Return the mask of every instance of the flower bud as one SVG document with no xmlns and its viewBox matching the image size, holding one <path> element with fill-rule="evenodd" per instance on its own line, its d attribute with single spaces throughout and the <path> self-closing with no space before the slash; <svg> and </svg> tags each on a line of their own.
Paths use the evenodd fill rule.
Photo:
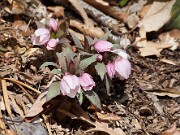
<svg viewBox="0 0 180 135">
<path fill-rule="evenodd" d="M 91 75 L 87 73 L 83 73 L 79 78 L 80 82 L 81 87 L 82 85 L 83 90 L 86 90 L 84 91 L 88 90 L 92 90 L 92 89 L 95 85 L 95 81 L 94 83 L 93 79 Z"/>
<path fill-rule="evenodd" d="M 49 20 L 48 27 L 49 25 L 50 29 L 54 29 L 52 30 L 56 31 L 58 30 L 58 24 L 56 20 L 52 18 L 50 18 Z"/>
<path fill-rule="evenodd" d="M 95 42 L 94 47 L 94 49 L 99 53 L 100 52 L 111 51 L 113 47 L 112 43 L 111 43 L 107 41 L 102 40 Z"/>
<path fill-rule="evenodd" d="M 48 42 L 50 38 L 50 31 L 48 29 L 44 28 L 38 28 L 35 32 L 32 38 L 33 45 L 42 45 Z"/>
<path fill-rule="evenodd" d="M 55 49 L 57 44 L 58 44 L 59 40 L 58 38 L 56 39 L 50 39 L 47 44 L 46 48 L 48 49 L 46 50 L 54 50 Z"/>
<path fill-rule="evenodd" d="M 115 73 L 115 66 L 114 62 L 110 62 L 106 65 L 106 69 L 107 73 L 111 79 L 114 77 Z"/>
<path fill-rule="evenodd" d="M 69 75 L 64 75 L 62 79 L 61 78 L 60 86 L 60 90 L 62 94 L 62 95 L 66 95 L 72 98 L 74 98 L 79 91 L 80 93 L 80 85 L 79 78 L 77 76 L 68 74 Z"/>
<path fill-rule="evenodd" d="M 121 80 L 128 79 L 130 74 L 131 74 L 131 66 L 130 62 L 126 59 L 118 57 L 117 57 L 115 61 L 115 76 L 120 78 Z"/>
</svg>

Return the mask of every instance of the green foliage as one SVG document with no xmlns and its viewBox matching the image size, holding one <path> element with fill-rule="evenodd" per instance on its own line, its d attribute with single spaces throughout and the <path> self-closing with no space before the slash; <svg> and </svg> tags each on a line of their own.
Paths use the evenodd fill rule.
<svg viewBox="0 0 180 135">
<path fill-rule="evenodd" d="M 83 49 L 83 47 L 79 39 L 71 32 L 70 33 L 71 35 L 75 44 L 77 48 Z"/>
<path fill-rule="evenodd" d="M 103 36 L 98 39 L 99 40 L 107 40 L 109 37 L 109 33 L 110 35 L 111 31 L 108 31 L 108 32 L 103 35 Z"/>
<path fill-rule="evenodd" d="M 101 110 L 102 110 L 101 103 L 98 95 L 93 91 L 84 91 L 84 94 L 95 107 Z"/>
<path fill-rule="evenodd" d="M 106 75 L 106 71 L 105 64 L 103 63 L 98 62 L 95 66 L 96 71 L 99 76 L 100 76 L 101 80 L 105 79 L 104 78 L 105 73 Z"/>
<path fill-rule="evenodd" d="M 61 72 L 61 70 L 59 69 L 54 69 L 50 72 L 53 74 L 60 74 Z"/>
<path fill-rule="evenodd" d="M 63 52 L 59 53 L 57 52 L 56 54 L 58 58 L 58 61 L 61 67 L 63 73 L 67 72 L 67 64 L 65 59 L 64 54 Z"/>
<path fill-rule="evenodd" d="M 121 0 L 119 3 L 120 8 L 121 7 L 124 7 L 129 1 L 130 0 Z"/>
<path fill-rule="evenodd" d="M 54 81 L 48 89 L 47 97 L 45 98 L 47 98 L 47 102 L 54 98 L 55 97 L 59 95 L 60 95 L 60 81 L 56 81 L 55 83 Z"/>
<path fill-rule="evenodd" d="M 110 92 L 110 80 L 107 75 L 106 73 L 105 78 L 105 80 L 106 84 L 105 82 L 106 86 L 107 93 L 109 96 Z"/>
<path fill-rule="evenodd" d="M 77 99 L 78 99 L 80 106 L 82 104 L 83 100 L 83 94 L 82 90 L 77 94 Z"/>
<path fill-rule="evenodd" d="M 40 66 L 40 69 L 44 68 L 44 67 L 52 65 L 50 66 L 54 66 L 58 68 L 60 67 L 55 63 L 53 62 L 46 62 L 44 63 Z"/>
<path fill-rule="evenodd" d="M 96 61 L 98 54 L 96 54 L 92 56 L 84 59 L 81 61 L 80 62 L 80 70 L 82 71 L 88 67 L 88 66 Z"/>
<path fill-rule="evenodd" d="M 59 27 L 59 29 L 56 35 L 56 37 L 61 38 L 66 37 L 66 36 L 68 32 L 69 25 L 70 21 L 70 18 L 68 18 L 62 23 L 61 24 Z"/>
<path fill-rule="evenodd" d="M 180 0 L 176 0 L 175 4 L 174 4 L 172 9 L 171 12 L 171 18 L 167 25 L 166 24 L 165 29 L 169 30 L 174 29 L 180 29 Z"/>
</svg>

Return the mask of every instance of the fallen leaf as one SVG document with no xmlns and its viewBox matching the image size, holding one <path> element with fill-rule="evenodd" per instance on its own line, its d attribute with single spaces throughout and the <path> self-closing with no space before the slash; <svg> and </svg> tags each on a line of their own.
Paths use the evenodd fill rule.
<svg viewBox="0 0 180 135">
<path fill-rule="evenodd" d="M 173 47 L 172 46 L 171 44 L 162 44 L 149 41 L 150 42 L 147 42 L 146 46 L 141 48 L 139 48 L 140 53 L 141 51 L 141 56 L 145 56 L 143 57 L 147 56 L 156 55 L 158 58 L 160 55 L 160 51 L 161 53 L 162 49 Z"/>
<path fill-rule="evenodd" d="M 50 6 L 46 8 L 49 9 L 47 10 L 53 11 L 53 15 L 56 17 L 62 17 L 63 19 L 64 15 L 64 7 L 60 6 Z"/>
<path fill-rule="evenodd" d="M 178 65 L 178 62 L 172 60 L 164 59 L 165 58 L 159 60 L 161 61 L 168 64 L 174 65 Z"/>
<path fill-rule="evenodd" d="M 157 95 L 158 96 L 164 96 L 175 97 L 179 97 L 180 95 L 180 88 L 178 87 L 174 88 L 167 88 L 163 89 L 151 90 L 145 90 L 145 92 L 146 92 Z"/>
<path fill-rule="evenodd" d="M 48 91 L 45 91 L 41 93 L 35 102 L 29 110 L 28 109 L 25 117 L 33 117 L 37 115 L 41 112 L 43 111 L 43 105 L 46 101 L 46 96 Z"/>
<path fill-rule="evenodd" d="M 158 30 L 165 24 L 170 20 L 171 16 L 171 12 L 173 5 L 174 4 L 176 0 L 173 0 L 169 1 L 154 1 L 151 7 L 145 17 L 139 22 L 138 27 L 141 27 L 143 25 L 145 27 L 145 31 L 147 32 L 156 31 Z"/>
<path fill-rule="evenodd" d="M 180 129 L 176 128 L 176 124 L 172 124 L 174 125 L 169 129 L 161 133 L 163 134 L 160 135 L 180 135 Z"/>
<path fill-rule="evenodd" d="M 108 113 L 104 114 L 102 113 L 96 112 L 97 117 L 101 120 L 115 121 L 122 120 L 120 119 L 122 118 L 117 115 L 112 113 Z"/>
</svg>

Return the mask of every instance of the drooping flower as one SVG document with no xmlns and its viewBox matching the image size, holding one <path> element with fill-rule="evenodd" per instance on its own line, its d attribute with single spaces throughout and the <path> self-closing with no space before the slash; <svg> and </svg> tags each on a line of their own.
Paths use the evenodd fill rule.
<svg viewBox="0 0 180 135">
<path fill-rule="evenodd" d="M 115 70 L 115 76 L 120 78 L 121 80 L 128 79 L 130 74 L 131 74 L 131 66 L 130 62 L 126 59 L 118 57 L 117 57 L 115 61 L 115 68 L 114 66 Z"/>
<path fill-rule="evenodd" d="M 44 28 L 38 28 L 35 32 L 32 38 L 33 45 L 42 45 L 48 42 L 50 38 L 50 31 L 48 29 Z"/>
<path fill-rule="evenodd" d="M 79 78 L 77 76 L 68 74 L 69 75 L 64 75 L 60 83 L 60 89 L 62 94 L 65 95 L 70 96 L 68 97 L 74 98 L 79 91 L 80 93 L 80 85 Z"/>
<path fill-rule="evenodd" d="M 110 78 L 112 79 L 114 77 L 115 73 L 115 63 L 113 62 L 109 62 L 106 66 L 106 71 Z"/>
<path fill-rule="evenodd" d="M 49 21 L 48 25 L 50 29 L 54 29 L 52 30 L 56 31 L 58 30 L 58 24 L 56 20 L 52 18 L 50 18 Z"/>
<path fill-rule="evenodd" d="M 95 83 L 91 75 L 87 73 L 83 73 L 79 78 L 80 82 L 81 87 L 82 85 L 83 90 L 86 90 L 84 91 L 88 90 L 92 90 L 92 89 L 95 85 Z"/>
<path fill-rule="evenodd" d="M 120 49 L 115 49 L 112 51 L 111 52 L 116 54 L 125 59 L 128 59 L 129 56 L 124 50 Z"/>
<path fill-rule="evenodd" d="M 57 44 L 58 44 L 59 40 L 58 38 L 56 39 L 50 39 L 47 44 L 46 48 L 48 49 L 46 50 L 54 50 L 55 49 Z"/>
<path fill-rule="evenodd" d="M 98 53 L 100 52 L 111 51 L 113 47 L 112 43 L 108 42 L 109 41 L 100 40 L 96 42 L 95 41 L 94 48 Z"/>
</svg>

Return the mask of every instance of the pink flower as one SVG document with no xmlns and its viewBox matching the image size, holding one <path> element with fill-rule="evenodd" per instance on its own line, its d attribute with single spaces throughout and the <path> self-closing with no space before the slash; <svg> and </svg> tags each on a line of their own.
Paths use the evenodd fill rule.
<svg viewBox="0 0 180 135">
<path fill-rule="evenodd" d="M 68 74 L 69 75 L 64 75 L 60 83 L 60 89 L 62 94 L 65 95 L 70 96 L 68 97 L 74 98 L 79 91 L 80 93 L 80 85 L 79 78 L 77 76 Z"/>
<path fill-rule="evenodd" d="M 129 56 L 124 50 L 120 49 L 115 49 L 112 51 L 111 52 L 116 54 L 125 59 L 128 59 Z"/>
<path fill-rule="evenodd" d="M 46 48 L 48 49 L 46 50 L 54 50 L 55 49 L 57 44 L 58 44 L 59 40 L 58 38 L 56 39 L 50 39 L 47 44 Z"/>
<path fill-rule="evenodd" d="M 32 38 L 33 45 L 42 45 L 49 41 L 50 37 L 50 31 L 48 29 L 44 28 L 38 28 L 35 32 Z"/>
<path fill-rule="evenodd" d="M 97 61 L 102 61 L 103 57 L 101 54 L 98 54 L 97 59 Z"/>
<path fill-rule="evenodd" d="M 107 73 L 111 79 L 114 77 L 115 73 L 115 63 L 114 62 L 110 62 L 106 65 L 106 69 Z"/>
<path fill-rule="evenodd" d="M 128 79 L 130 74 L 131 74 L 131 66 L 130 62 L 126 59 L 118 57 L 117 57 L 115 61 L 115 76 L 120 78 L 121 80 Z"/>
<path fill-rule="evenodd" d="M 50 29 L 54 29 L 52 30 L 57 31 L 58 27 L 58 24 L 56 20 L 52 18 L 50 18 L 49 21 L 48 26 L 49 24 Z"/>
<path fill-rule="evenodd" d="M 102 40 L 95 42 L 94 47 L 97 52 L 100 52 L 111 51 L 113 47 L 112 43 L 111 43 L 107 41 Z"/>
<path fill-rule="evenodd" d="M 88 90 L 92 90 L 92 89 L 95 85 L 95 81 L 94 83 L 93 79 L 91 75 L 87 73 L 83 73 L 79 78 L 80 82 L 81 87 L 82 85 L 83 90 L 86 90 L 84 91 Z"/>
</svg>

